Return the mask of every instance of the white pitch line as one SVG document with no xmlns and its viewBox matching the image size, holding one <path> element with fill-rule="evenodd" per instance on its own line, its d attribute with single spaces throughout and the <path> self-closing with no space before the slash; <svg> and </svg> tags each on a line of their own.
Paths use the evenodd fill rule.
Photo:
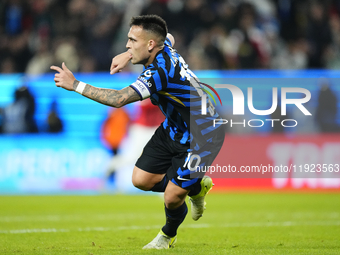
<svg viewBox="0 0 340 255">
<path fill-rule="evenodd" d="M 65 229 L 59 229 L 51 228 L 47 229 L 43 228 L 44 229 L 27 229 L 9 230 L 0 230 L 0 234 L 18 234 L 35 233 L 43 233 L 60 232 L 68 232 L 71 230 Z"/>
<path fill-rule="evenodd" d="M 274 227 L 279 226 L 277 227 L 296 226 L 336 226 L 340 225 L 340 221 L 314 221 L 302 222 L 286 221 L 284 222 L 262 222 L 242 223 L 234 223 L 224 224 L 216 227 L 226 228 L 239 227 Z"/>
<path fill-rule="evenodd" d="M 0 217 L 0 222 L 28 222 L 53 221 L 75 221 L 84 219 L 88 219 L 88 217 L 90 217 L 95 220 L 108 220 L 120 218 L 124 219 L 129 218 L 133 219 L 136 217 L 134 213 L 115 213 L 113 214 L 107 214 L 85 215 L 52 215 L 30 216 L 6 216 Z M 163 214 L 162 216 L 153 215 L 152 217 L 154 217 L 163 218 Z"/>
<path fill-rule="evenodd" d="M 285 222 L 260 222 L 238 223 L 234 223 L 218 225 L 204 224 L 194 224 L 184 225 L 180 228 L 209 228 L 213 227 L 218 228 L 224 228 L 247 227 L 278 227 L 301 226 L 340 226 L 340 221 L 321 221 L 301 222 L 297 222 L 287 221 Z M 28 229 L 6 230 L 0 230 L 0 234 L 16 234 L 39 233 L 47 233 L 70 232 L 87 232 L 96 231 L 103 232 L 107 231 L 128 230 L 141 230 L 158 229 L 162 226 L 158 225 L 151 226 L 123 226 L 111 228 L 105 227 L 93 227 L 73 229 L 57 229 L 53 228 L 33 229 Z"/>
<path fill-rule="evenodd" d="M 120 218 L 124 219 L 129 218 L 133 219 L 136 217 L 134 213 L 113 213 L 111 214 L 104 214 L 84 215 L 80 214 L 80 215 L 74 214 L 76 215 L 51 215 L 29 216 L 25 215 L 17 216 L 0 216 L 0 222 L 28 222 L 59 221 L 79 221 L 84 219 L 88 219 L 90 217 L 95 220 L 103 220 L 107 221 L 108 220 Z M 340 217 L 340 212 L 319 213 L 315 213 L 297 212 L 290 215 L 290 218 L 293 220 L 305 219 L 316 216 L 320 218 L 334 220 Z M 259 214 L 257 212 L 256 216 L 260 216 L 262 218 L 274 219 L 279 215 L 275 213 Z M 151 217 L 163 219 L 163 215 L 155 214 Z M 229 213 L 228 215 L 233 216 L 233 213 Z"/>
</svg>

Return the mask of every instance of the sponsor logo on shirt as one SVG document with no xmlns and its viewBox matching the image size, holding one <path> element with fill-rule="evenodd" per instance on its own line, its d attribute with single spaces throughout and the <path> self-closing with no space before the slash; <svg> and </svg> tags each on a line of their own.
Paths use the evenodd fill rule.
<svg viewBox="0 0 340 255">
<path fill-rule="evenodd" d="M 144 76 L 147 77 L 151 77 L 152 75 L 151 70 L 147 70 L 144 72 Z"/>
<path fill-rule="evenodd" d="M 144 78 L 145 77 L 140 76 L 138 79 L 142 82 L 149 87 L 153 87 L 152 86 L 151 82 Z"/>
</svg>

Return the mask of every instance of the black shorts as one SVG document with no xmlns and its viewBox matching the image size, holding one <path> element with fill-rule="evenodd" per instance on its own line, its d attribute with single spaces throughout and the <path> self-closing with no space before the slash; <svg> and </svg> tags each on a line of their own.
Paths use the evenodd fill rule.
<svg viewBox="0 0 340 255">
<path fill-rule="evenodd" d="M 167 174 L 169 180 L 170 180 L 175 184 L 187 190 L 200 190 L 200 182 L 204 175 L 203 171 L 198 173 L 193 171 L 196 166 L 210 166 L 213 162 L 221 148 L 223 143 L 225 134 L 222 128 L 216 132 L 215 138 L 197 150 L 190 148 L 190 143 L 182 144 L 176 141 L 173 141 L 161 125 L 156 131 L 144 148 L 142 154 L 136 163 L 137 167 L 147 172 L 157 174 Z"/>
</svg>

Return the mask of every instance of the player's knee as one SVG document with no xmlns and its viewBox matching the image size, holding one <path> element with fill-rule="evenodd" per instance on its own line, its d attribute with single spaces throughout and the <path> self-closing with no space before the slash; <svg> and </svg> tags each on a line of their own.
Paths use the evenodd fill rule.
<svg viewBox="0 0 340 255">
<path fill-rule="evenodd" d="M 164 202 L 165 206 L 169 209 L 174 209 L 181 205 L 183 203 L 183 199 L 177 195 L 166 192 L 164 194 Z"/>
<path fill-rule="evenodd" d="M 151 190 L 154 186 L 154 185 L 162 180 L 163 176 L 149 173 L 135 166 L 132 176 L 132 182 L 135 187 L 142 190 L 147 191 Z"/>
<path fill-rule="evenodd" d="M 186 197 L 189 192 L 189 191 L 182 188 L 178 186 L 171 182 L 170 181 L 164 193 L 164 200 L 165 206 L 169 209 L 175 209 L 182 205 L 185 200 Z"/>
<path fill-rule="evenodd" d="M 135 175 L 133 175 L 132 178 L 132 182 L 135 187 L 141 190 L 148 191 L 152 188 L 152 186 L 144 180 Z"/>
</svg>

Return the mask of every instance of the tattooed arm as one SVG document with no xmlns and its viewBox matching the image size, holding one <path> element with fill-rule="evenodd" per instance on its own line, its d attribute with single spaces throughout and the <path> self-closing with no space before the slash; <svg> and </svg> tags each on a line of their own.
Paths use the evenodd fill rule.
<svg viewBox="0 0 340 255">
<path fill-rule="evenodd" d="M 121 90 L 107 89 L 99 88 L 92 86 L 88 84 L 81 84 L 84 86 L 81 94 L 93 100 L 106 105 L 118 108 L 130 103 L 140 100 L 140 97 L 136 91 L 131 87 L 127 87 Z M 78 86 L 80 85 L 80 82 L 76 80 L 72 72 L 68 69 L 64 63 L 62 63 L 62 68 L 55 66 L 51 66 L 51 69 L 57 71 L 54 80 L 57 87 L 61 87 L 67 90 L 72 91 L 76 91 Z"/>
<path fill-rule="evenodd" d="M 122 90 L 107 89 L 99 88 L 86 84 L 86 86 L 82 94 L 82 95 L 100 103 L 110 106 L 118 108 L 130 103 L 140 100 L 140 97 L 134 89 L 130 87 L 123 88 Z M 79 81 L 75 80 L 73 87 L 75 91 L 78 85 Z"/>
</svg>

